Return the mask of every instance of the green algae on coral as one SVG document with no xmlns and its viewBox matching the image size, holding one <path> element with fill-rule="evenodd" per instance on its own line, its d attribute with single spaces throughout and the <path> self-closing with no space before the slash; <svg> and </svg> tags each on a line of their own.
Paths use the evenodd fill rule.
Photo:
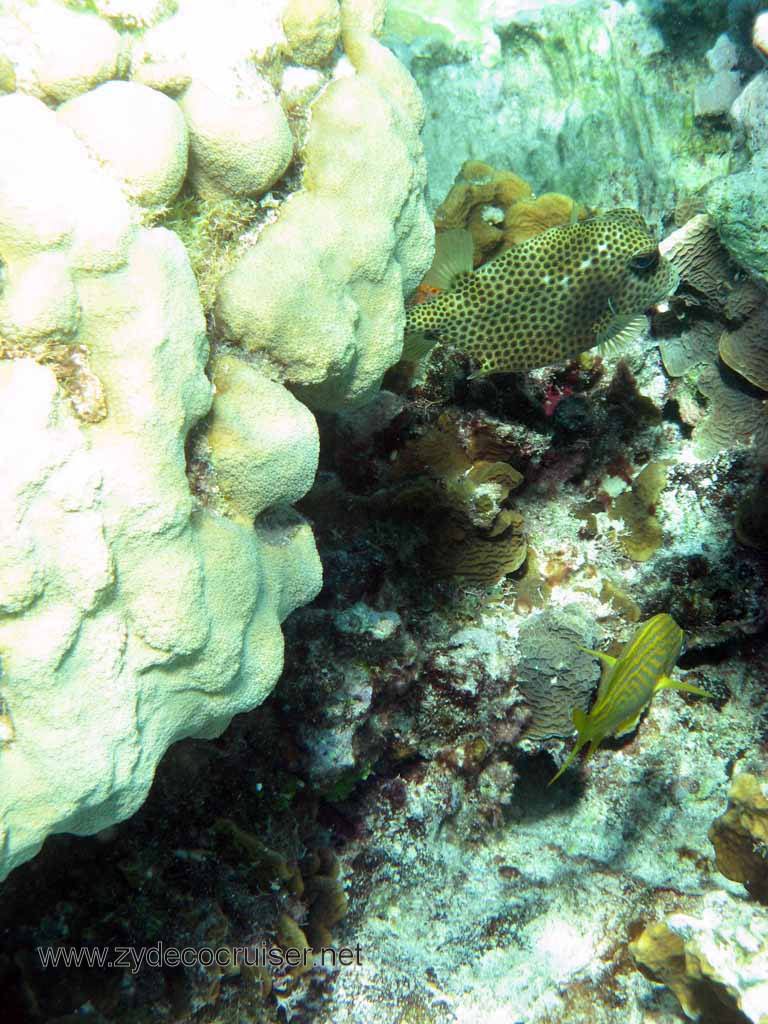
<svg viewBox="0 0 768 1024">
<path fill-rule="evenodd" d="M 218 281 L 234 264 L 243 251 L 243 235 L 265 221 L 271 210 L 263 201 L 247 198 L 205 198 L 191 193 L 186 186 L 168 207 L 151 216 L 152 223 L 161 225 L 178 234 L 185 246 L 197 281 L 203 310 L 208 313 L 214 305 Z"/>
</svg>

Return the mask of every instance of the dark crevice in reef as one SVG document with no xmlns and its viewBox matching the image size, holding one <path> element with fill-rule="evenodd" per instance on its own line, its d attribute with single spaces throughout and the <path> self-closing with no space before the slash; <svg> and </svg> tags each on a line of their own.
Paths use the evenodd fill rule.
<svg viewBox="0 0 768 1024">
<path fill-rule="evenodd" d="M 705 646 L 698 646 L 685 651 L 678 662 L 678 666 L 682 671 L 709 665 L 717 665 L 732 658 L 753 659 L 768 640 L 768 623 L 758 631 L 748 636 L 740 637 L 731 637 L 719 643 Z"/>
</svg>

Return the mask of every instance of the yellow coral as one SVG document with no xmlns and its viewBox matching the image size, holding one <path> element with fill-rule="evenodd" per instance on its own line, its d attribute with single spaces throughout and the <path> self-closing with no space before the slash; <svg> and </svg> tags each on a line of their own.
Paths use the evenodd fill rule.
<svg viewBox="0 0 768 1024">
<path fill-rule="evenodd" d="M 660 546 L 663 540 L 663 530 L 655 514 L 656 503 L 667 482 L 667 469 L 664 463 L 648 463 L 633 481 L 631 489 L 622 493 L 616 498 L 611 512 L 612 518 L 619 518 L 624 521 L 625 531 L 621 539 L 621 543 L 629 557 L 634 561 L 643 562 L 648 560 Z"/>
<path fill-rule="evenodd" d="M 435 227 L 438 232 L 460 228 L 467 228 L 472 235 L 475 248 L 475 264 L 485 262 L 505 245 L 505 233 L 503 227 L 503 219 L 507 211 L 521 200 L 530 198 L 533 193 L 530 185 L 511 171 L 497 169 L 480 161 L 467 161 L 463 165 L 448 195 L 435 213 Z"/>
<path fill-rule="evenodd" d="M 546 193 L 536 198 L 521 199 L 506 210 L 504 221 L 504 242 L 506 246 L 519 243 L 551 227 L 572 223 L 587 216 L 586 208 L 568 196 L 556 193 Z"/>
<path fill-rule="evenodd" d="M 709 831 L 709 837 L 715 849 L 717 868 L 725 877 L 743 884 L 754 898 L 763 903 L 768 903 L 768 798 L 766 794 L 766 782 L 749 773 L 743 772 L 733 777 L 728 796 L 728 807 L 724 814 L 715 820 Z"/>
<path fill-rule="evenodd" d="M 504 506 L 511 491 L 522 485 L 523 477 L 514 467 L 496 457 L 504 453 L 489 440 L 474 437 L 463 446 L 459 435 L 460 425 L 454 418 L 444 414 L 425 434 L 406 444 L 395 465 L 395 477 L 416 477 L 386 499 L 388 506 L 427 511 L 434 525 L 431 531 L 429 561 L 439 575 L 452 576 L 480 585 L 492 585 L 505 575 L 518 569 L 525 561 L 527 549 L 522 517 Z"/>
</svg>

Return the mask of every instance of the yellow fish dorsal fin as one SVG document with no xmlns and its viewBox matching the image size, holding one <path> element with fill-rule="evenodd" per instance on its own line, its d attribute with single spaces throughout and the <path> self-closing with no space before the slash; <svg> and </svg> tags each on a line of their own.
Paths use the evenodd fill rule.
<svg viewBox="0 0 768 1024">
<path fill-rule="evenodd" d="M 615 664 L 617 660 L 615 657 L 604 652 L 586 648 L 580 645 L 577 645 L 578 649 L 602 661 L 609 667 Z"/>
<path fill-rule="evenodd" d="M 423 281 L 424 285 L 444 290 L 450 290 L 460 283 L 461 277 L 473 270 L 474 244 L 471 234 L 466 229 L 452 229 L 447 231 L 437 233 L 435 240 L 435 253 L 432 264 Z"/>
<path fill-rule="evenodd" d="M 588 717 L 584 711 L 578 708 L 574 708 L 571 716 L 578 733 L 577 741 L 558 771 L 549 781 L 547 785 L 552 785 L 567 769 L 576 757 L 579 751 L 587 742 L 591 741 L 590 752 L 590 757 L 596 744 L 590 734 Z"/>
<path fill-rule="evenodd" d="M 655 692 L 665 688 L 674 689 L 694 694 L 711 699 L 715 699 L 714 695 L 703 689 L 695 685 L 680 680 L 676 680 L 668 676 L 662 676 L 654 688 Z"/>
</svg>

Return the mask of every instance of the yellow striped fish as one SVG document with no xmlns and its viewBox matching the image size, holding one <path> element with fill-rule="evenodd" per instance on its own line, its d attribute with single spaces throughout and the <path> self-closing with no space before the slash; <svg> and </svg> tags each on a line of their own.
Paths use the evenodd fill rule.
<svg viewBox="0 0 768 1024">
<path fill-rule="evenodd" d="M 682 630 L 669 614 L 663 613 L 654 616 L 639 628 L 636 634 L 617 659 L 603 652 L 580 648 L 603 662 L 606 667 L 598 689 L 596 700 L 589 714 L 578 708 L 573 709 L 572 718 L 578 732 L 576 745 L 549 784 L 559 778 L 575 758 L 579 750 L 589 741 L 588 760 L 603 740 L 609 736 L 619 737 L 634 731 L 644 710 L 650 703 L 655 693 L 664 688 L 674 688 L 706 697 L 713 696 L 697 686 L 672 679 L 669 675 L 681 654 L 684 639 Z"/>
</svg>

